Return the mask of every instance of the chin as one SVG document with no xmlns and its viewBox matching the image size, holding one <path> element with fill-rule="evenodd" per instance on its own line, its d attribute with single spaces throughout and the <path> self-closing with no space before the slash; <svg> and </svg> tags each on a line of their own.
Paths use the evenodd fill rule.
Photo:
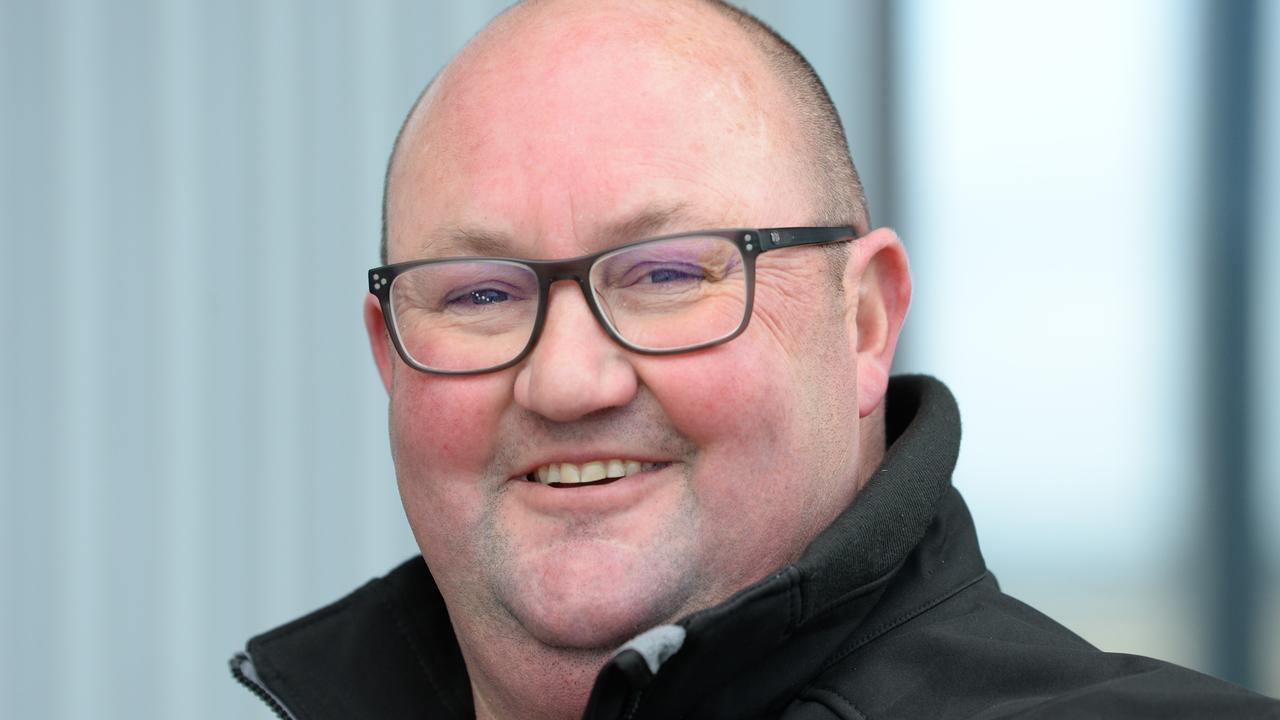
<svg viewBox="0 0 1280 720">
<path fill-rule="evenodd" d="M 679 554 L 661 554 L 639 553 L 605 543 L 588 543 L 571 549 L 547 550 L 522 560 L 503 596 L 504 603 L 528 635 L 544 646 L 585 651 L 611 651 L 646 629 L 676 619 L 690 604 L 696 585 L 688 568 L 679 566 Z"/>
</svg>

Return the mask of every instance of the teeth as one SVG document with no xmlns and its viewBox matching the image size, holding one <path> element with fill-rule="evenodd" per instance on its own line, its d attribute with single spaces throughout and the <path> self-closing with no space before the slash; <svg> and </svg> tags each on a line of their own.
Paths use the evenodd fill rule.
<svg viewBox="0 0 1280 720">
<path fill-rule="evenodd" d="M 606 472 L 604 462 L 594 461 L 581 465 L 580 482 L 595 482 L 606 478 Z"/>
<path fill-rule="evenodd" d="M 621 478 L 660 467 L 666 463 L 643 463 L 633 460 L 610 459 L 587 462 L 581 465 L 570 463 L 553 463 L 539 467 L 533 474 L 541 484 L 577 484 L 594 482 L 606 479 Z"/>
<path fill-rule="evenodd" d="M 575 484 L 581 482 L 579 468 L 575 465 L 563 462 L 560 466 L 560 483 Z"/>
</svg>

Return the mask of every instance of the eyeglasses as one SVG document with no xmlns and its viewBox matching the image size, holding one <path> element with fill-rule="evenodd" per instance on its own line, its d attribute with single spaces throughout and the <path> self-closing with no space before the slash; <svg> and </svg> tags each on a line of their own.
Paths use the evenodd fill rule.
<svg viewBox="0 0 1280 720">
<path fill-rule="evenodd" d="M 744 331 L 752 311 L 755 258 L 761 253 L 783 247 L 849 242 L 857 237 L 850 227 L 802 227 L 794 228 L 715 230 L 666 236 L 634 242 L 589 255 L 563 260 L 530 260 L 482 257 L 456 257 L 408 261 L 371 269 L 368 274 L 370 291 L 378 298 L 391 339 L 403 360 L 414 369 L 431 373 L 459 375 L 496 371 L 517 364 L 532 350 L 544 325 L 551 283 L 563 280 L 576 280 L 597 320 L 612 339 L 633 352 L 658 355 L 688 352 L 729 341 Z"/>
</svg>

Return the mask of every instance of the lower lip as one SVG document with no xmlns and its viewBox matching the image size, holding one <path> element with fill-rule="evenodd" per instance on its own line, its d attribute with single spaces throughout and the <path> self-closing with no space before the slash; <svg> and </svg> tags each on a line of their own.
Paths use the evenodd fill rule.
<svg viewBox="0 0 1280 720">
<path fill-rule="evenodd" d="M 557 487 L 521 478 L 510 480 L 510 490 L 515 497 L 535 511 L 551 514 L 588 514 L 618 511 L 634 505 L 640 501 L 648 494 L 666 484 L 666 480 L 675 477 L 674 465 L 669 465 L 645 471 L 604 483 Z"/>
</svg>

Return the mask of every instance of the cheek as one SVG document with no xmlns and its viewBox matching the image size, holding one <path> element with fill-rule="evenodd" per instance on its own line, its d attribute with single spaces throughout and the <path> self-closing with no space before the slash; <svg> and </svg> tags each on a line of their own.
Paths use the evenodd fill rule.
<svg viewBox="0 0 1280 720">
<path fill-rule="evenodd" d="M 509 394 L 510 381 L 496 382 L 498 375 L 467 377 L 438 377 L 412 371 L 402 371 L 396 375 L 391 395 L 390 418 L 393 449 L 408 463 L 418 459 L 429 460 L 435 470 L 444 471 L 455 468 L 475 466 L 490 455 L 497 419 Z"/>
<path fill-rule="evenodd" d="M 704 509 L 713 514 L 740 512 L 743 500 L 754 498 L 786 503 L 785 492 L 775 478 L 791 479 L 798 475 L 796 448 L 803 440 L 809 413 L 805 406 L 806 395 L 787 352 L 764 336 L 750 329 L 732 342 L 695 355 L 669 358 L 644 379 L 675 427 L 698 447 L 698 453 L 694 491 Z"/>
<path fill-rule="evenodd" d="M 437 556 L 464 551 L 484 509 L 485 469 L 493 455 L 498 419 L 509 394 L 510 379 L 503 380 L 503 375 L 455 378 L 437 377 L 409 371 L 398 373 L 392 388 L 389 421 L 392 450 L 401 497 L 409 520 L 424 554 Z"/>
<path fill-rule="evenodd" d="M 764 368 L 781 357 L 754 343 L 748 342 L 749 330 L 732 342 L 697 353 L 645 360 L 640 371 L 641 379 L 659 401 L 670 421 L 705 453 L 728 446 L 749 447 L 758 440 L 761 428 L 779 423 L 787 417 L 789 408 L 779 380 L 784 373 L 771 373 Z"/>
<path fill-rule="evenodd" d="M 725 595 L 792 559 L 799 541 L 792 536 L 800 519 L 802 494 L 791 485 L 805 475 L 794 452 L 795 428 L 803 412 L 791 382 L 790 369 L 767 370 L 785 355 L 765 345 L 748 342 L 745 334 L 714 352 L 675 358 L 645 380 L 673 424 L 699 448 L 691 488 L 698 518 L 698 563 L 716 591 Z"/>
<path fill-rule="evenodd" d="M 702 547 L 718 571 L 746 580 L 792 559 L 847 499 L 847 482 L 855 472 L 853 446 L 857 417 L 851 357 L 839 337 L 839 329 L 796 321 L 789 324 L 762 322 L 759 314 L 740 338 L 698 354 L 655 359 L 643 368 L 644 381 L 665 410 L 670 421 L 700 448 L 693 490 L 702 516 Z"/>
<path fill-rule="evenodd" d="M 678 429 L 702 448 L 733 447 L 747 456 L 806 446 L 810 437 L 810 426 L 826 423 L 833 409 L 856 398 L 848 385 L 855 376 L 850 346 L 832 298 L 819 293 L 787 297 L 775 290 L 776 282 L 758 286 L 756 308 L 745 332 L 730 342 L 697 353 L 656 358 L 640 358 L 636 365 L 643 383 L 650 388 Z M 826 278 L 801 276 L 791 278 L 798 287 L 818 286 L 825 291 Z M 774 464 L 786 462 L 786 455 L 773 457 Z"/>
</svg>

